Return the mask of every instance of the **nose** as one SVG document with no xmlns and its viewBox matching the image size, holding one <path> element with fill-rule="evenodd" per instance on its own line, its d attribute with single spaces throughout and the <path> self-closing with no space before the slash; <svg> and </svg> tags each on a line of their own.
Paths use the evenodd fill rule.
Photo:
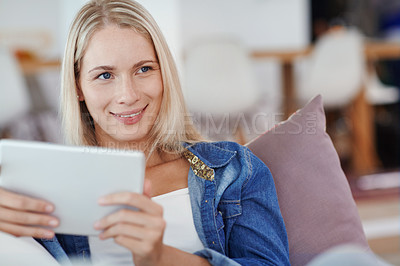
<svg viewBox="0 0 400 266">
<path fill-rule="evenodd" d="M 120 82 L 118 82 L 117 86 L 117 103 L 120 104 L 131 105 L 133 104 L 140 99 L 140 95 L 138 90 L 133 79 L 131 77 L 125 76 L 127 77 L 121 77 Z"/>
</svg>

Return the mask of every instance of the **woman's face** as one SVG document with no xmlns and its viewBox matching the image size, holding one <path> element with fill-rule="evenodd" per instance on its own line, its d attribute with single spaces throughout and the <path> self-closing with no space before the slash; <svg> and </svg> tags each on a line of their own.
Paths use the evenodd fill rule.
<svg viewBox="0 0 400 266">
<path fill-rule="evenodd" d="M 163 87 L 160 69 L 152 43 L 147 39 L 133 30 L 116 26 L 108 26 L 94 33 L 88 44 L 87 49 L 82 61 L 80 76 L 80 100 L 84 100 L 95 124 L 96 139 L 101 146 L 118 147 L 132 143 L 139 144 L 145 142 L 159 112 L 162 99 Z"/>
</svg>

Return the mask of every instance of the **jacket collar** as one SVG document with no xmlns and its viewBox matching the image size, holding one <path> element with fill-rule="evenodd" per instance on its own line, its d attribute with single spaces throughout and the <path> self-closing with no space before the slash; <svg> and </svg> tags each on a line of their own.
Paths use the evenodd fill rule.
<svg viewBox="0 0 400 266">
<path fill-rule="evenodd" d="M 222 167 L 229 163 L 232 158 L 236 156 L 237 151 L 231 147 L 230 148 L 229 142 L 201 142 L 193 144 L 183 143 L 183 146 L 188 150 L 195 155 L 210 168 L 217 168 Z"/>
</svg>

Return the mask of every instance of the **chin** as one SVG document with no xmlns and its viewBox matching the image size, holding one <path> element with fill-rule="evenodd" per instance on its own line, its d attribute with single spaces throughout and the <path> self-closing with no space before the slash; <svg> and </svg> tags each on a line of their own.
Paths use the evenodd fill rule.
<svg viewBox="0 0 400 266">
<path fill-rule="evenodd" d="M 143 146 L 145 145 L 150 130 L 146 130 L 146 128 L 134 126 L 134 127 L 126 125 L 115 127 L 108 125 L 103 126 L 98 128 L 101 133 L 97 136 L 101 143 L 103 139 L 104 143 L 100 145 L 108 148 L 125 149 L 136 149 L 144 150 Z"/>
<path fill-rule="evenodd" d="M 123 135 L 113 137 L 114 141 L 115 139 L 114 143 L 117 148 L 126 149 L 130 149 L 143 150 L 145 149 L 144 144 L 145 146 L 146 140 L 145 135 L 139 135 L 131 136 Z"/>
</svg>

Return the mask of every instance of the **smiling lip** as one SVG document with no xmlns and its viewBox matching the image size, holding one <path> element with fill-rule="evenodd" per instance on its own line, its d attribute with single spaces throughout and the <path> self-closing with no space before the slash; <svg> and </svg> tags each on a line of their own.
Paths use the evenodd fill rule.
<svg viewBox="0 0 400 266">
<path fill-rule="evenodd" d="M 125 124 L 126 125 L 131 125 L 136 123 L 139 122 L 142 117 L 144 112 L 146 109 L 148 105 L 147 104 L 144 108 L 132 110 L 130 111 L 118 113 L 114 113 L 110 112 L 118 121 Z"/>
</svg>

